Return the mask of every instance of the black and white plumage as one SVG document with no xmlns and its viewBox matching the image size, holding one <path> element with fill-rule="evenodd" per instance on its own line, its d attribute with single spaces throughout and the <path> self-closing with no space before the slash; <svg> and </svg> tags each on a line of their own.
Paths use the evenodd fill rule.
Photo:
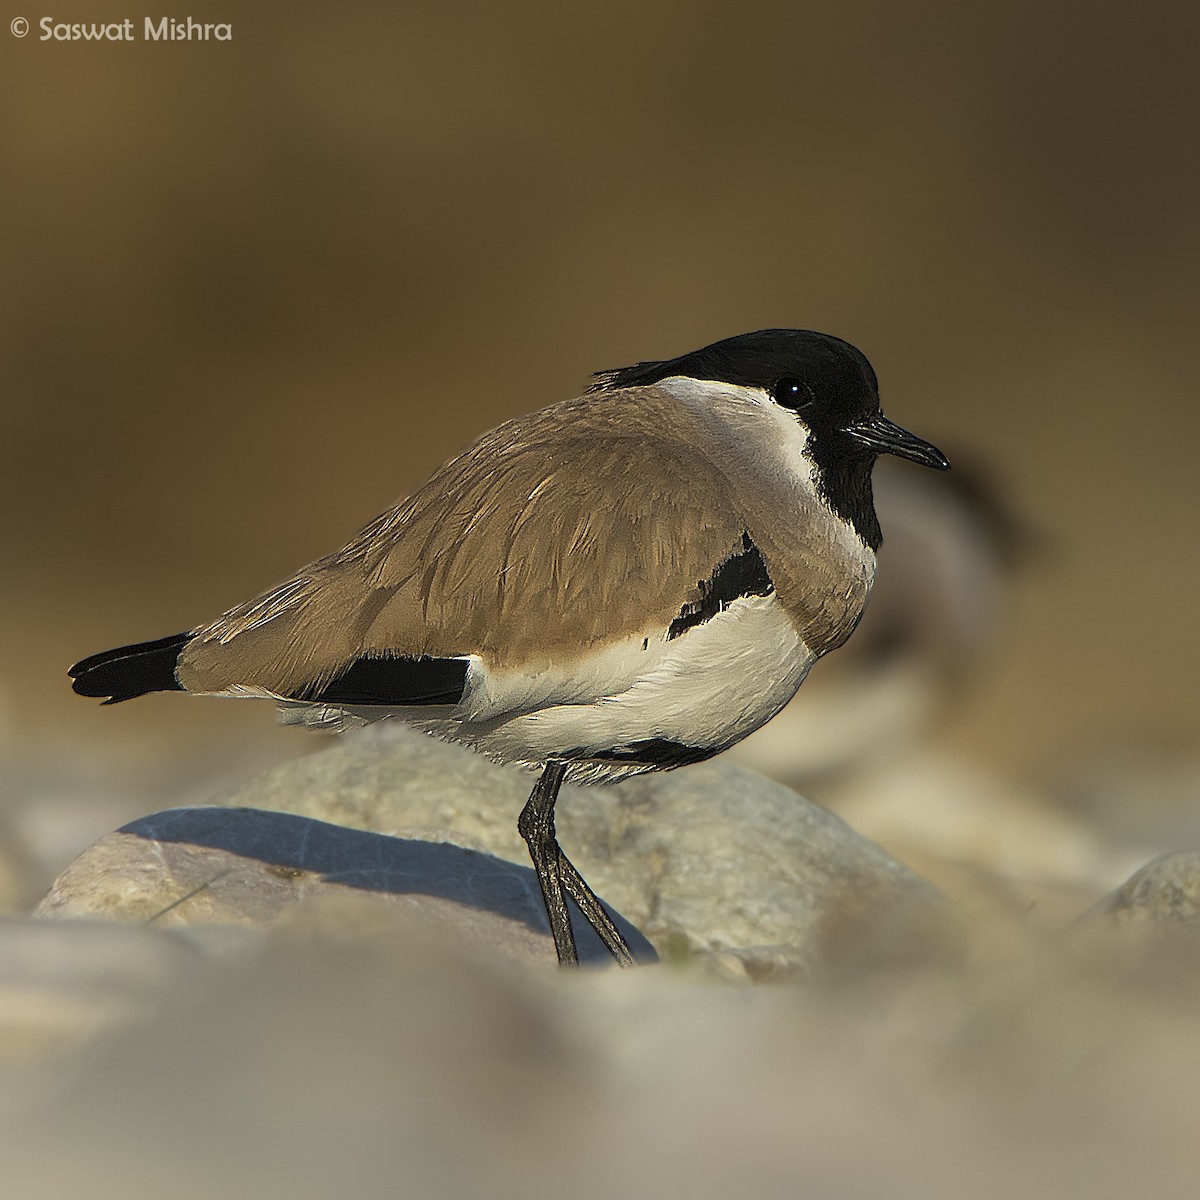
<svg viewBox="0 0 1200 1200">
<path fill-rule="evenodd" d="M 553 838 L 553 804 L 562 779 L 598 783 L 702 760 L 725 749 L 765 723 L 788 702 L 817 658 L 840 645 L 855 628 L 871 588 L 881 536 L 871 496 L 871 467 L 881 452 L 944 469 L 941 452 L 882 417 L 875 374 L 863 354 L 842 340 L 807 330 L 766 330 L 724 340 L 687 355 L 602 373 L 587 394 L 509 422 L 488 433 L 348 543 L 270 590 L 185 634 L 92 656 L 71 669 L 76 692 L 117 702 L 154 690 L 272 698 L 286 721 L 334 729 L 392 716 L 504 760 L 544 769 L 520 823 L 543 887 L 560 960 L 575 961 L 562 895 L 565 887 L 620 961 L 630 961 L 627 948 Z"/>
</svg>

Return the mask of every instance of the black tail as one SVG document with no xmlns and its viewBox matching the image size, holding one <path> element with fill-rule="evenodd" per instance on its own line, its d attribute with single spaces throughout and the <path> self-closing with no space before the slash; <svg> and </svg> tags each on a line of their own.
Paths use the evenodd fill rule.
<svg viewBox="0 0 1200 1200">
<path fill-rule="evenodd" d="M 176 679 L 175 670 L 181 649 L 191 639 L 192 633 L 182 633 L 155 641 L 115 648 L 83 659 L 69 669 L 74 692 L 87 697 L 104 698 L 106 704 L 116 703 L 155 691 L 183 690 Z"/>
</svg>

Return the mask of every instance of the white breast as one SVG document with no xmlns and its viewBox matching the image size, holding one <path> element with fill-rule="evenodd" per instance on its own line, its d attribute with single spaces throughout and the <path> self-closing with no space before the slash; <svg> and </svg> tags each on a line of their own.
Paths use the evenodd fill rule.
<svg viewBox="0 0 1200 1200">
<path fill-rule="evenodd" d="M 596 656 L 596 660 L 560 680 L 546 675 L 524 678 L 515 673 L 488 678 L 481 666 L 472 664 L 475 681 L 459 710 L 449 718 L 419 719 L 415 722 L 430 732 L 467 742 L 496 759 L 534 764 L 567 752 L 578 759 L 657 739 L 715 753 L 742 739 L 776 714 L 795 693 L 815 659 L 773 596 L 740 598 L 712 618 L 669 641 L 638 638 Z M 596 768 L 592 776 L 601 778 L 630 773 L 628 767 Z M 608 683 L 588 696 L 580 694 L 584 681 Z M 538 705 L 531 693 L 539 683 L 547 688 Z M 506 714 L 497 711 L 505 698 L 517 706 Z M 590 772 L 581 769 L 571 774 L 582 781 Z M 621 687 L 610 686 L 626 671 Z"/>
</svg>

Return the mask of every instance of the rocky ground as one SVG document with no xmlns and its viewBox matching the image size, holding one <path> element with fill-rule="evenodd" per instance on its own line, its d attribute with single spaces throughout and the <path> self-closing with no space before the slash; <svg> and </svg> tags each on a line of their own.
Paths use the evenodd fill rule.
<svg viewBox="0 0 1200 1200">
<path fill-rule="evenodd" d="M 619 972 L 581 928 L 586 971 L 559 972 L 515 820 L 531 779 L 400 728 L 374 728 L 209 797 L 142 817 L 92 841 L 41 896 L 45 862 L 27 812 L 10 814 L 1 882 L 9 916 L 0 919 L 0 1146 L 9 1196 L 376 1195 L 951 1197 L 1193 1195 L 1200 1162 L 1193 1103 L 1200 1058 L 1200 853 L 1161 856 L 1115 888 L 1140 843 L 1099 834 L 929 759 L 903 761 L 842 788 L 843 811 L 877 832 L 908 865 L 825 808 L 754 772 L 722 760 L 605 789 L 563 788 L 560 839 L 599 894 L 618 910 L 645 966 Z M 895 813 L 916 792 L 929 801 L 899 833 Z"/>
</svg>

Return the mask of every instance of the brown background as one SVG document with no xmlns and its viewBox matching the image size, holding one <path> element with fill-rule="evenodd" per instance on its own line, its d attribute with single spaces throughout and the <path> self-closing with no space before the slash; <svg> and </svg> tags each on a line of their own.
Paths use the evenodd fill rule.
<svg viewBox="0 0 1200 1200">
<path fill-rule="evenodd" d="M 578 392 L 590 370 L 685 351 L 719 337 L 771 324 L 821 328 L 854 340 L 875 361 L 892 417 L 989 471 L 1015 510 L 1040 530 L 1041 549 L 1022 576 L 1009 650 L 945 735 L 960 748 L 1007 768 L 1031 768 L 1091 742 L 1196 739 L 1197 612 L 1195 358 L 1198 184 L 1195 12 L 1175 3 L 666 4 L 194 5 L 195 18 L 233 21 L 233 44 L 40 44 L 38 17 L 67 21 L 166 15 L 67 2 L 39 12 L 13 0 L 35 28 L 23 41 L 0 28 L 3 288 L 0 292 L 3 548 L 0 674 L 10 735 L 25 744 L 155 738 L 160 747 L 222 746 L 225 738 L 298 739 L 258 707 L 155 698 L 107 711 L 71 696 L 62 672 L 79 655 L 194 625 L 335 545 L 489 424 Z"/>
</svg>

